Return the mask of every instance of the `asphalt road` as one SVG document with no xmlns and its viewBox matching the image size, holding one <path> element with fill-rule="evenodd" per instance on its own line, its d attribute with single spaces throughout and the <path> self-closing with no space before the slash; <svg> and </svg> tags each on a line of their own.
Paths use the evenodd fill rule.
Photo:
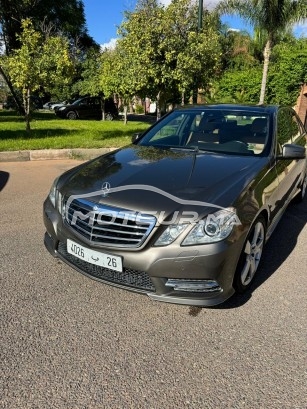
<svg viewBox="0 0 307 409">
<path fill-rule="evenodd" d="M 0 218 L 1 222 L 0 255 L 1 326 L 0 335 L 0 407 L 12 409 L 71 409 L 128 408 L 161 409 L 171 408 L 224 409 L 307 409 L 307 201 L 300 205 L 291 205 L 266 247 L 262 265 L 251 292 L 245 296 L 235 297 L 221 307 L 198 309 L 154 302 L 146 297 L 102 284 L 84 276 L 49 255 L 43 244 L 42 203 L 54 178 L 78 162 L 58 161 L 8 163 L 0 163 Z"/>
</svg>

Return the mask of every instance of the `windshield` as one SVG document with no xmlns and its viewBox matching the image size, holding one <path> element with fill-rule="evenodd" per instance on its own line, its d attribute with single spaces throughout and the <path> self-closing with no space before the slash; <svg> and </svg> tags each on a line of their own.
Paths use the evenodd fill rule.
<svg viewBox="0 0 307 409">
<path fill-rule="evenodd" d="M 79 105 L 80 103 L 83 99 L 84 98 L 79 98 L 81 99 L 78 99 L 71 104 L 73 105 Z"/>
<path fill-rule="evenodd" d="M 165 117 L 144 136 L 139 143 L 140 145 L 186 149 L 245 155 L 261 155 L 264 151 L 268 143 L 269 133 L 269 115 L 259 111 L 243 110 L 238 111 L 234 110 L 208 109 L 201 110 L 197 109 L 188 109 L 175 111 Z"/>
</svg>

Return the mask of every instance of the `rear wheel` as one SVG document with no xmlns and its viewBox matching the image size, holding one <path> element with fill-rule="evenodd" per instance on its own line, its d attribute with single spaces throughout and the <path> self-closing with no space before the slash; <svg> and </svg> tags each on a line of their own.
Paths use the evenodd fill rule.
<svg viewBox="0 0 307 409">
<path fill-rule="evenodd" d="M 77 117 L 77 116 L 76 112 L 72 111 L 69 111 L 67 114 L 67 118 L 71 120 L 76 119 Z"/>
<path fill-rule="evenodd" d="M 244 292 L 250 285 L 257 271 L 261 258 L 265 241 L 266 228 L 266 224 L 265 220 L 263 216 L 259 216 L 254 223 L 252 227 L 249 232 L 246 240 L 241 254 L 239 260 L 234 278 L 234 287 L 237 292 Z"/>
</svg>

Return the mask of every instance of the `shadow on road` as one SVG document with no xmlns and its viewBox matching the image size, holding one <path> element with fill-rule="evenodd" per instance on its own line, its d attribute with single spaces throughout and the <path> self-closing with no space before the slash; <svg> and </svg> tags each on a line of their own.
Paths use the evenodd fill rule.
<svg viewBox="0 0 307 409">
<path fill-rule="evenodd" d="M 9 173 L 4 171 L 0 171 L 0 191 L 4 188 L 8 181 L 9 177 Z"/>
<path fill-rule="evenodd" d="M 237 308 L 245 304 L 252 296 L 253 291 L 263 284 L 284 262 L 295 248 L 299 234 L 303 229 L 307 223 L 307 201 L 305 197 L 304 202 L 297 204 L 291 203 L 279 223 L 276 229 L 265 246 L 260 265 L 250 289 L 245 294 L 236 294 L 224 303 L 220 305 L 212 307 L 210 308 L 219 309 L 228 309 Z M 202 308 L 190 308 L 189 315 L 196 316 L 201 312 Z"/>
</svg>

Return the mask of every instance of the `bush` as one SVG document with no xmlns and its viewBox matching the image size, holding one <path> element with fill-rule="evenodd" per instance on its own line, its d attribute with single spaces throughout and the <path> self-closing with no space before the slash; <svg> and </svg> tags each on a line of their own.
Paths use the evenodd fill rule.
<svg viewBox="0 0 307 409">
<path fill-rule="evenodd" d="M 142 105 L 138 104 L 135 106 L 135 113 L 138 114 L 144 114 L 144 107 Z"/>
</svg>

